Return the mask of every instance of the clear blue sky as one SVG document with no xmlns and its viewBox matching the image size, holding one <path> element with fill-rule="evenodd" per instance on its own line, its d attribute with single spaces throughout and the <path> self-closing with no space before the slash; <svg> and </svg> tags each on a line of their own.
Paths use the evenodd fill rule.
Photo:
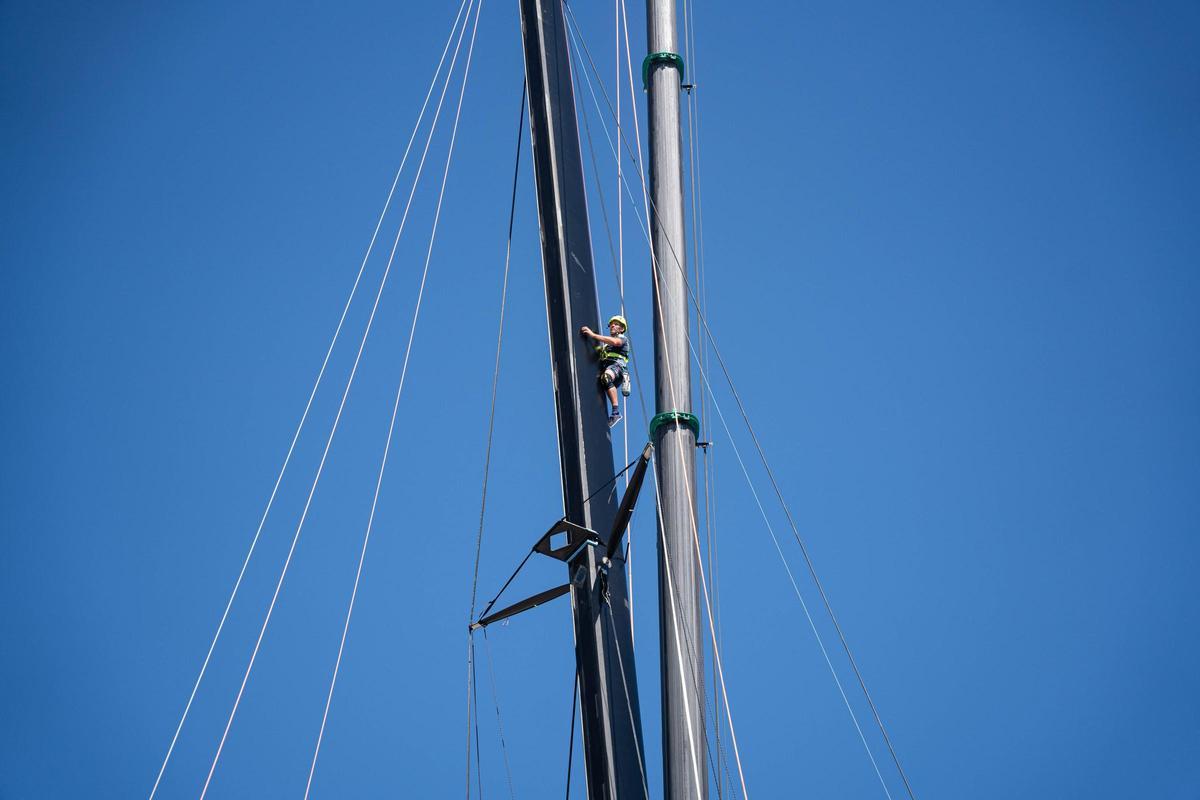
<svg viewBox="0 0 1200 800">
<path fill-rule="evenodd" d="M 688 74 L 698 82 L 709 319 L 919 798 L 1200 797 L 1200 366 L 1200 10 L 1195 3 L 821 3 L 699 4 Z M 7 3 L 0 6 L 4 365 L 0 586 L 0 799 L 148 796 L 347 296 L 454 14 L 448 3 Z M 487 2 L 392 453 L 316 777 L 313 797 L 461 797 L 465 764 L 465 640 L 521 78 L 516 4 Z M 302 797 L 358 557 L 408 332 L 445 150 L 444 136 L 433 153 L 339 432 L 208 797 Z M 884 797 L 732 455 L 746 435 L 731 440 L 712 418 L 724 663 L 752 797 Z M 480 593 L 489 598 L 539 534 L 561 513 L 534 202 L 527 160 L 522 169 Z M 158 793 L 163 798 L 198 796 L 290 542 L 385 260 L 374 257 L 226 629 Z M 491 659 L 516 797 L 560 797 L 564 785 L 572 664 L 569 613 L 557 604 L 490 633 Z M 635 618 L 651 787 L 660 790 L 652 516 L 644 512 L 634 526 Z M 633 343 L 649 355 L 649 285 L 644 244 L 626 204 L 626 262 Z M 486 660 L 480 662 L 484 795 L 509 796 Z M 578 3 L 577 15 L 608 81 L 612 72 L 612 5 Z M 605 310 L 618 303 L 596 197 L 593 238 Z M 560 582 L 561 570 L 533 563 L 512 597 Z M 869 739 L 894 798 L 904 794 L 874 733 Z M 644 52 L 643 10 L 630 8 L 635 54 Z M 612 158 L 589 109 L 602 171 Z M 606 204 L 614 214 L 616 180 L 605 172 Z M 645 436 L 635 402 L 630 446 Z"/>
</svg>

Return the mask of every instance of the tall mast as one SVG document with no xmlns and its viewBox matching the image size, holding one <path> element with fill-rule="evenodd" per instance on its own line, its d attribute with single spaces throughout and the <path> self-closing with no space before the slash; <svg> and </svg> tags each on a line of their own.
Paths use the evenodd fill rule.
<svg viewBox="0 0 1200 800">
<path fill-rule="evenodd" d="M 688 342 L 688 309 L 682 183 L 680 109 L 683 61 L 678 54 L 675 0 L 647 0 L 648 50 L 646 65 L 648 99 L 656 375 L 656 415 L 650 433 L 656 449 L 661 513 L 659 519 L 660 655 L 662 666 L 662 722 L 665 800 L 704 800 L 708 794 L 704 714 L 704 656 L 695 550 L 695 450 L 700 421 L 691 413 L 691 384 Z"/>
<path fill-rule="evenodd" d="M 581 326 L 601 327 L 588 224 L 585 187 L 562 0 L 520 0 L 548 317 L 565 518 L 568 523 L 568 561 L 588 796 L 593 800 L 628 800 L 647 796 L 642 737 L 624 559 L 619 549 L 609 554 L 609 536 L 618 537 L 615 471 L 604 399 L 597 383 L 598 366 L 592 346 L 579 335 Z M 587 545 L 589 531 L 597 535 L 600 547 Z"/>
</svg>

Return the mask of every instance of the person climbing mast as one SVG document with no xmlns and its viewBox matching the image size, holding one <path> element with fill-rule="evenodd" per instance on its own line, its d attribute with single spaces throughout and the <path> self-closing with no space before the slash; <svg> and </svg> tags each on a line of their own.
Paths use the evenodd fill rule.
<svg viewBox="0 0 1200 800">
<path fill-rule="evenodd" d="M 599 383 L 605 390 L 611 406 L 611 413 L 608 419 L 609 427 L 614 426 L 621 417 L 617 388 L 620 384 L 622 394 L 627 397 L 630 395 L 630 380 L 627 368 L 630 351 L 630 347 L 626 333 L 628 327 L 625 318 L 620 315 L 614 315 L 608 319 L 609 337 L 596 333 L 586 326 L 580 328 L 583 336 L 600 342 L 603 346 L 597 348 L 600 356 L 600 368 Z"/>
</svg>

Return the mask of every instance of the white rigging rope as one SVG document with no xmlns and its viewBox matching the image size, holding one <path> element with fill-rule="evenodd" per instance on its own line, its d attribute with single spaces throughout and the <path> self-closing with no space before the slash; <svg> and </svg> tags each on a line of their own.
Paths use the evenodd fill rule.
<svg viewBox="0 0 1200 800">
<path fill-rule="evenodd" d="M 697 787 L 701 785 L 699 770 L 699 759 L 697 747 L 693 733 L 693 727 L 690 720 L 690 711 L 686 703 L 683 709 L 687 720 L 686 729 L 688 733 L 689 745 L 689 753 Z M 675 608 L 674 595 L 671 597 L 671 618 L 675 636 L 675 644 L 676 658 L 679 665 L 681 679 L 684 674 L 683 665 L 683 657 L 680 643 L 681 639 L 678 623 L 678 613 Z M 594 90 L 591 85 L 591 79 L 586 70 L 581 69 L 587 81 L 589 90 L 595 103 Z M 580 44 L 576 31 L 568 24 L 568 31 L 573 41 Z M 643 415 L 646 415 L 644 397 L 639 379 L 639 396 L 641 400 L 643 409 Z M 656 491 L 656 504 L 659 504 L 659 513 L 661 517 L 661 501 Z M 611 138 L 605 125 L 605 134 L 609 139 L 611 149 Z M 578 48 L 574 52 L 578 59 Z M 693 674 L 693 681 L 699 684 Z M 573 13 L 569 18 L 573 22 Z M 587 129 L 585 112 L 585 130 Z M 566 10 L 571 13 L 568 5 Z M 624 299 L 622 294 L 622 307 Z M 655 480 L 657 485 L 657 474 Z"/>
<path fill-rule="evenodd" d="M 593 153 L 592 161 L 593 165 L 593 172 L 597 180 L 597 191 L 599 196 L 602 213 L 606 229 L 611 239 L 611 231 L 608 231 L 608 222 L 607 215 L 604 211 L 605 207 L 602 188 L 599 186 L 598 171 Z M 592 150 L 592 142 L 586 109 L 584 108 L 582 112 L 584 123 L 585 136 L 588 142 L 589 150 Z M 644 394 L 639 377 L 638 386 L 638 395 L 643 416 L 643 421 L 646 421 L 647 414 Z M 693 648 L 691 647 L 690 638 L 685 635 L 685 646 L 687 646 L 690 658 L 693 653 Z M 672 622 L 678 639 L 679 631 L 676 617 L 672 615 Z M 694 687 L 699 687 L 699 682 L 693 670 L 692 678 Z M 623 666 L 623 658 L 620 651 L 620 645 L 618 642 L 617 646 L 618 654 L 618 658 Z M 661 501 L 656 496 L 656 503 L 661 517 Z M 690 737 L 691 734 L 691 727 L 689 722 L 688 731 Z M 629 524 L 630 530 L 632 534 L 632 519 Z M 624 303 L 623 292 L 621 298 L 622 306 Z M 626 685 L 624 688 L 627 694 L 629 689 Z M 674 615 L 674 606 L 672 602 L 671 608 Z M 676 645 L 676 650 L 678 651 L 679 645 L 677 640 Z M 641 755 L 639 746 L 638 751 L 639 759 Z M 636 363 L 634 363 L 634 370 L 637 371 Z M 684 713 L 688 713 L 686 707 Z M 628 705 L 628 695 L 626 699 Z M 626 562 L 628 568 L 628 559 Z M 643 783 L 645 779 L 643 775 Z M 626 558 L 629 558 L 627 553 Z M 655 479 L 657 482 L 657 475 Z M 633 361 L 631 356 L 631 362 Z"/>
<path fill-rule="evenodd" d="M 619 153 L 614 153 L 617 183 L 617 242 L 618 292 L 620 300 L 620 314 L 627 319 L 624 288 L 623 211 L 623 196 L 620 190 L 623 172 Z M 630 614 L 631 639 L 634 639 L 633 608 L 633 520 L 631 516 L 625 554 Z M 622 75 L 620 30 L 621 24 L 622 0 L 614 0 L 614 10 L 615 76 L 614 85 L 615 89 L 620 87 Z M 623 463 L 629 463 L 629 426 L 625 424 L 622 428 L 623 440 Z M 621 112 L 620 93 L 614 90 L 617 96 L 616 121 L 617 128 L 621 126 Z M 628 490 L 629 478 L 627 474 L 624 488 Z M 599 175 L 596 182 L 599 186 Z"/>
<path fill-rule="evenodd" d="M 691 637 L 685 633 L 684 643 L 688 650 L 689 658 L 695 658 L 695 653 L 691 643 Z M 588 124 L 588 117 L 586 113 L 586 109 L 583 109 L 583 116 L 590 150 L 591 146 L 590 126 Z M 678 600 L 678 595 L 675 591 L 672 582 L 671 587 L 672 596 L 670 597 L 672 614 L 675 615 L 675 604 Z M 599 186 L 598 173 L 597 176 L 597 189 L 599 196 L 602 213 L 605 207 L 603 189 Z M 644 417 L 647 414 L 646 410 L 644 397 L 640 380 L 639 378 L 639 400 L 640 398 Z M 698 675 L 692 674 L 693 687 L 699 695 L 700 693 L 700 681 Z M 676 616 L 672 616 L 672 621 L 677 639 L 679 635 L 679 630 Z M 659 518 L 662 515 L 661 502 L 656 495 L 656 504 L 658 504 Z M 623 286 L 622 284 L 621 295 L 621 299 L 622 307 L 624 307 L 624 299 Z M 612 149 L 612 141 L 606 128 L 605 133 L 609 139 L 610 147 Z M 607 215 L 605 212 L 604 217 L 606 231 L 608 227 Z M 690 719 L 690 710 L 685 706 L 685 714 Z M 676 644 L 677 656 L 681 657 L 679 650 L 679 645 L 677 640 Z M 720 774 L 714 769 L 714 774 L 720 783 Z M 593 171 L 597 172 L 594 155 L 593 156 Z M 594 91 L 589 84 L 589 90 L 592 92 L 594 103 L 595 101 Z M 689 738 L 691 735 L 691 725 L 689 721 L 688 728 Z M 695 526 L 695 519 L 693 515 L 693 529 Z M 705 733 L 705 742 L 707 748 L 707 736 Z M 575 37 L 575 32 L 572 30 L 572 37 Z M 693 762 L 696 760 L 693 751 Z M 694 751 L 694 742 L 691 742 L 692 746 Z M 719 759 L 724 764 L 723 757 Z M 628 426 L 626 426 L 626 434 L 628 430 Z M 655 478 L 657 486 L 657 474 Z M 680 660 L 681 667 L 682 669 L 682 660 Z M 695 762 L 692 767 L 696 767 Z"/>
<path fill-rule="evenodd" d="M 713 652 L 713 659 L 722 693 L 726 699 L 725 709 L 730 712 L 728 721 L 743 797 L 748 798 L 738 744 L 732 718 L 718 640 L 715 631 L 713 607 L 705 576 L 704 563 L 699 544 L 699 532 L 694 503 L 690 502 L 686 504 L 689 513 L 690 531 L 696 559 L 696 570 L 700 577 Z M 678 448 L 680 470 L 688 496 L 694 497 L 693 476 L 687 468 L 683 448 Z M 674 398 L 678 398 L 670 356 L 663 359 L 667 369 L 669 393 Z M 654 284 L 659 286 L 658 258 L 652 253 L 651 262 Z M 661 291 L 654 291 L 654 296 L 658 308 L 659 318 L 663 318 Z M 669 562 L 664 537 L 663 548 L 663 558 L 667 568 L 668 580 L 670 575 Z"/>
<path fill-rule="evenodd" d="M 620 640 L 616 635 L 616 624 L 610 603 L 604 603 L 602 609 L 608 612 L 618 663 L 618 672 L 621 679 L 623 694 L 626 706 L 626 711 L 632 720 L 634 716 L 630 698 L 631 694 L 626 679 L 626 672 L 624 659 L 622 653 Z M 644 755 L 641 748 L 640 738 L 635 731 L 634 742 L 644 796 L 649 800 L 649 793 L 648 782 L 644 765 Z"/>
<path fill-rule="evenodd" d="M 694 508 L 688 503 L 692 537 L 696 545 L 697 565 L 701 577 L 714 654 L 714 663 L 718 665 L 718 676 L 726 697 L 728 697 L 719 653 L 719 649 L 712 620 L 712 609 L 706 582 L 704 578 L 703 562 L 699 551 L 697 522 Z M 670 603 L 671 618 L 676 642 L 676 655 L 681 677 L 684 673 L 682 655 L 679 643 L 680 635 L 675 604 L 675 591 L 670 562 L 666 549 L 665 533 L 659 524 L 660 536 L 664 567 L 664 571 L 669 587 L 668 599 Z M 697 787 L 702 785 L 699 775 L 698 760 L 695 743 L 692 733 L 692 726 L 689 706 L 685 702 L 684 707 L 689 739 L 691 759 Z M 744 797 L 748 797 L 745 785 L 744 774 L 730 710 L 728 721 L 730 726 L 736 762 Z M 611 148 L 613 143 L 593 88 L 591 78 L 585 69 L 588 87 L 594 103 L 601 114 L 601 121 Z M 668 387 L 669 394 L 674 398 L 678 398 L 669 357 L 665 361 L 667 367 Z M 679 452 L 681 471 L 690 494 L 691 491 L 690 478 L 683 462 L 683 453 L 682 448 Z M 651 263 L 655 285 L 659 283 L 657 261 L 651 244 Z M 662 517 L 661 500 L 658 489 L 658 477 L 655 471 L 656 499 L 660 520 Z M 642 177 L 643 198 L 648 201 L 648 189 L 639 163 L 638 175 Z M 660 318 L 662 313 L 660 292 L 655 291 L 654 295 Z M 578 26 L 568 6 L 569 17 L 577 30 Z M 648 232 L 643 228 L 648 243 L 650 243 Z M 572 36 L 576 38 L 576 31 L 572 30 Z M 699 691 L 698 680 L 696 690 Z M 726 703 L 726 711 L 730 708 Z M 586 47 L 581 45 L 586 53 Z M 681 404 L 676 402 L 676 408 Z M 639 380 L 639 393 L 641 388 Z"/>
<path fill-rule="evenodd" d="M 746 793 L 744 776 L 737 743 L 737 736 L 733 729 L 732 714 L 730 707 L 726 702 L 726 709 L 728 721 L 731 729 L 731 737 L 733 742 L 734 758 L 737 763 L 739 776 L 742 780 L 743 796 L 750 796 Z M 638 175 L 641 179 L 642 191 L 643 199 L 649 203 L 646 179 L 640 163 L 638 163 Z M 650 253 L 650 264 L 656 276 L 658 273 L 658 264 L 654 254 L 652 244 L 652 253 Z M 712 626 L 712 607 L 709 602 L 707 588 L 703 595 L 706 596 L 706 606 L 708 611 L 709 625 Z M 724 681 L 724 669 L 719 669 L 719 678 L 721 681 L 722 691 L 727 699 L 728 696 L 727 688 Z M 671 370 L 670 363 L 667 363 L 667 367 L 668 381 L 671 385 L 671 392 L 674 396 L 673 380 L 671 376 Z M 592 93 L 592 97 L 596 107 L 599 111 L 599 102 L 596 98 L 589 78 L 588 83 L 588 88 Z M 649 231 L 642 224 L 642 234 L 649 246 L 650 240 Z M 695 518 L 692 518 L 692 533 L 697 541 L 697 559 L 698 557 L 698 536 L 696 536 L 696 531 Z M 673 596 L 674 591 L 670 568 L 666 572 L 668 584 L 671 584 L 671 593 Z M 719 649 L 718 644 L 715 639 L 715 633 L 710 626 L 710 631 L 713 635 L 714 643 L 714 656 Z M 612 137 L 608 136 L 607 125 L 605 125 L 605 135 L 608 139 L 608 143 L 612 149 L 613 147 Z M 630 199 L 632 202 L 632 194 L 627 181 L 624 190 L 630 194 Z M 638 153 L 641 149 L 641 139 L 638 137 Z M 853 711 L 847 701 L 847 709 L 851 711 L 851 715 L 853 719 Z M 720 663 L 719 656 L 714 658 L 714 663 Z M 618 131 L 618 136 L 624 140 L 623 134 Z M 870 757 L 872 764 L 876 763 L 874 757 Z M 857 718 L 854 718 L 854 724 L 858 727 Z M 664 560 L 668 561 L 666 554 L 664 548 Z M 820 642 L 820 633 L 817 632 L 818 642 Z M 655 486 L 659 476 L 655 475 Z M 625 142 L 626 148 L 630 148 L 628 142 Z M 673 602 L 672 604 L 672 614 L 674 613 Z M 701 570 L 701 576 L 703 580 L 703 570 Z M 703 376 L 703 369 L 701 366 L 701 372 Z M 639 218 L 638 223 L 643 222 Z M 680 457 L 682 457 L 682 451 L 680 451 Z M 659 281 L 656 277 L 654 281 Z M 687 470 L 683 470 L 685 475 Z M 676 635 L 678 641 L 678 631 Z M 822 643 L 822 651 L 824 647 Z M 674 625 L 673 617 L 672 621 Z"/>
<path fill-rule="evenodd" d="M 699 75 L 694 34 L 694 3 L 683 0 L 684 34 L 684 63 L 688 65 L 691 73 L 691 85 L 686 90 L 688 117 L 689 189 L 692 213 L 692 240 L 699 313 L 707 314 L 707 284 L 704 268 L 705 260 L 700 158 Z M 709 444 L 703 448 L 703 470 L 706 540 L 709 573 L 708 579 L 712 586 L 712 600 L 710 614 L 717 616 L 715 638 L 723 644 L 722 627 L 720 623 L 720 602 L 717 561 L 717 538 L 714 531 L 716 514 L 715 507 L 716 454 L 711 445 L 716 442 L 710 433 Z M 714 733 L 718 753 L 722 754 L 720 710 L 724 701 L 720 692 L 715 692 L 714 699 L 716 726 Z M 703 372 L 708 369 L 708 355 L 699 320 L 697 320 L 697 335 L 699 342 L 698 364 Z M 707 394 L 700 392 L 701 420 L 707 417 Z M 718 780 L 717 791 L 718 798 L 722 797 L 723 787 Z"/>
<path fill-rule="evenodd" d="M 668 240 L 668 248 L 677 268 L 681 273 L 692 304 L 696 308 L 698 319 L 703 329 L 741 412 L 744 421 L 770 479 L 777 497 L 787 517 L 795 539 L 799 545 L 808 566 L 809 572 L 822 599 L 827 612 L 837 632 L 841 643 L 875 719 L 910 798 L 914 795 L 885 728 L 851 652 L 848 643 L 833 611 L 831 604 L 815 571 L 815 567 L 791 514 L 790 509 L 783 497 L 782 492 L 766 459 L 765 454 L 749 420 L 748 415 L 718 348 L 704 313 L 700 306 L 694 292 L 688 284 L 686 274 L 678 254 Z M 646 192 L 646 179 L 639 162 L 639 176 L 642 182 L 643 194 L 648 204 L 647 216 L 652 209 L 656 212 Z M 841 692 L 849 715 L 857 728 L 857 718 L 843 691 Z M 872 765 L 876 764 L 871 748 L 863 736 L 863 742 Z M 626 148 L 632 155 L 633 149 L 626 141 L 622 131 L 617 132 Z M 819 633 L 814 626 L 813 630 L 823 651 L 825 649 Z M 690 334 L 684 331 L 689 343 L 689 347 L 694 357 L 695 349 L 691 342 Z M 708 383 L 703 364 L 697 363 L 706 384 Z M 643 226 L 643 236 L 650 242 L 648 230 Z M 652 254 L 652 268 L 657 269 L 653 252 Z M 605 97 L 611 112 L 613 104 Z M 632 200 L 632 194 L 626 183 L 626 190 Z M 834 671 L 834 676 L 840 690 L 840 683 Z M 890 799 L 890 795 L 884 783 L 884 790 Z M 593 101 L 598 104 L 593 91 Z M 587 57 L 591 62 L 590 52 Z M 593 71 L 596 66 L 592 63 Z"/>
<path fill-rule="evenodd" d="M 154 798 L 212 657 L 267 519 L 305 423 L 335 347 L 386 215 L 424 115 L 467 0 L 462 0 L 450 33 L 397 170 L 358 271 L 296 429 L 257 527 L 205 657 L 150 793 L 149 800 Z"/>
<path fill-rule="evenodd" d="M 742 411 L 744 419 L 766 468 L 770 476 L 777 495 L 779 500 L 783 506 L 785 511 L 792 526 L 793 533 L 801 547 L 809 566 L 810 573 L 825 603 L 827 611 L 837 630 L 845 650 L 865 695 L 869 703 L 882 732 L 886 742 L 906 787 L 909 789 L 910 798 L 912 793 L 902 769 L 899 764 L 898 759 L 880 719 L 872 699 L 867 691 L 861 675 L 853 658 L 849 651 L 847 643 L 834 614 L 829 604 L 829 601 L 819 580 L 815 574 L 813 565 L 801 538 L 800 537 L 785 501 L 783 500 L 781 491 L 770 470 L 769 464 L 766 463 L 764 454 L 746 415 L 744 407 L 741 402 L 732 383 L 732 379 L 728 372 L 712 338 L 705 315 L 693 291 L 688 286 L 688 290 L 692 303 L 696 308 L 699 321 L 706 333 L 719 363 L 721 366 Z M 841 689 L 841 685 L 834 670 L 834 677 L 852 720 L 857 728 L 859 728 L 861 738 L 861 729 L 858 724 L 857 718 L 844 693 Z M 698 357 L 692 344 L 690 334 L 684 331 L 689 343 L 689 348 L 697 361 L 697 365 L 707 385 L 708 382 L 703 362 Z M 681 273 L 686 287 L 687 285 L 687 277 L 675 248 L 668 242 L 668 248 L 676 264 Z M 643 196 L 647 205 L 647 216 L 649 214 L 652 204 L 648 197 L 644 172 L 640 167 L 640 159 L 639 161 L 639 176 L 642 182 Z M 878 775 L 879 772 L 873 754 L 864 737 L 862 737 L 869 758 Z M 675 394 L 671 372 L 670 364 L 668 358 L 667 369 L 668 367 L 668 379 L 671 386 L 670 391 L 673 397 Z M 737 754 L 736 739 L 735 733 L 732 729 L 732 721 L 730 718 L 731 728 L 731 737 L 733 738 L 735 747 L 735 756 L 738 760 L 740 770 L 740 759 Z M 708 607 L 710 628 L 712 624 L 712 608 L 707 597 L 707 590 L 705 586 L 706 596 L 706 604 Z M 693 532 L 696 542 L 697 557 L 700 557 L 699 552 L 698 537 L 693 516 Z M 825 652 L 824 644 L 814 625 L 813 630 L 817 638 L 823 652 Z M 651 255 L 652 269 L 657 270 L 657 264 L 655 256 L 652 251 Z M 632 149 L 624 139 L 624 136 L 618 128 L 618 134 L 627 148 L 632 152 Z M 643 234 L 649 243 L 650 239 L 648 231 L 643 227 Z M 717 646 L 715 631 L 711 631 L 713 635 L 714 643 L 714 652 Z M 890 799 L 890 794 L 887 790 L 886 784 L 884 784 L 884 790 Z M 598 102 L 593 91 L 593 100 L 598 106 Z M 703 569 L 701 569 L 702 586 L 704 583 Z M 640 137 L 638 140 L 638 152 L 640 152 Z M 610 112 L 612 109 L 612 103 L 608 102 Z M 591 82 L 589 78 L 589 89 L 591 89 Z M 612 147 L 612 141 L 610 136 L 609 141 Z M 684 469 L 685 477 L 687 481 L 686 470 Z M 780 552 L 781 558 L 783 555 L 781 549 Z M 724 684 L 721 689 L 725 691 Z M 689 510 L 693 512 L 689 505 Z M 606 128 L 605 126 L 607 136 L 607 125 Z M 584 48 L 586 54 L 586 46 Z M 590 62 L 590 54 L 588 56 Z M 790 575 L 790 567 L 788 571 Z"/>
<path fill-rule="evenodd" d="M 886 787 L 886 783 L 884 783 L 877 764 L 870 746 L 862 732 L 861 728 L 856 715 L 843 689 L 840 681 L 830 659 L 822 638 L 811 617 L 800 593 L 796 588 L 797 595 L 800 599 L 811 628 L 828 665 L 833 678 L 854 726 L 858 733 L 874 770 L 879 777 L 884 789 L 885 793 L 890 800 L 891 796 Z M 736 736 L 732 721 L 731 708 L 728 702 L 728 691 L 723 679 L 723 669 L 718 673 L 721 680 L 721 688 L 722 694 L 725 698 L 725 709 L 730 727 L 731 737 L 734 748 L 735 759 L 743 785 L 743 796 L 748 797 L 745 788 L 740 759 L 740 753 L 737 745 Z M 776 541 L 776 547 L 782 560 L 787 573 L 792 582 L 794 589 L 796 586 L 790 567 L 785 556 Z M 698 367 L 702 378 L 709 388 L 710 396 L 712 391 L 705 371 L 702 367 Z M 706 589 L 705 594 L 706 607 L 709 613 L 708 617 L 711 627 L 712 613 L 711 606 L 708 599 Z M 732 435 L 729 430 L 727 425 L 725 425 L 726 434 L 731 437 L 731 445 L 732 443 Z M 772 535 L 772 539 L 775 539 L 773 531 L 768 522 L 768 530 Z M 695 357 L 695 350 L 692 348 L 689 335 L 689 348 Z M 652 269 L 658 269 L 655 265 L 655 260 L 652 255 Z M 719 646 L 714 646 L 714 656 L 719 652 Z M 643 233 L 649 242 L 649 237 L 648 232 L 643 229 Z M 757 502 L 757 492 L 755 492 L 751 482 L 751 489 L 754 494 Z M 759 504 L 760 511 L 766 520 L 765 512 Z M 715 632 L 709 630 L 715 640 Z M 720 663 L 718 655 L 716 663 Z M 703 579 L 703 570 L 700 570 L 701 574 Z M 693 525 L 693 533 L 695 533 L 695 529 Z M 739 457 L 739 463 L 741 463 L 740 455 Z M 747 480 L 750 480 L 747 473 Z M 714 398 L 714 407 L 716 407 L 715 402 Z M 721 421 L 724 423 L 723 416 Z M 719 407 L 718 414 L 720 414 Z"/>
<path fill-rule="evenodd" d="M 807 604 L 799 588 L 792 571 L 742 457 L 706 375 L 702 374 L 702 379 L 735 454 L 756 504 L 792 587 L 817 642 L 820 650 L 849 714 L 874 770 L 887 797 L 892 798 L 856 715 L 853 710 L 842 684 Z"/>
<path fill-rule="evenodd" d="M 599 168 L 595 156 L 586 108 L 582 108 L 581 113 L 583 118 L 585 137 L 588 143 L 594 177 L 603 220 L 618 286 L 621 314 L 625 311 L 622 270 L 618 253 L 614 247 L 603 190 L 600 184 Z M 625 680 L 624 661 L 620 642 L 614 639 L 627 713 L 633 714 L 631 705 L 629 688 Z M 649 798 L 648 780 L 644 768 L 644 758 L 640 743 L 635 735 L 635 747 L 644 795 Z M 628 547 L 625 554 L 626 568 L 628 577 L 627 586 L 631 586 L 632 574 L 630 567 L 630 551 Z M 646 416 L 645 400 L 639 386 L 639 400 L 641 401 L 643 417 Z M 629 485 L 628 466 L 620 474 L 625 476 L 625 486 Z M 576 80 L 575 91 L 579 92 L 576 72 L 572 68 L 572 77 Z M 614 625 L 611 608 L 608 608 L 610 623 Z M 632 595 L 628 596 L 631 614 L 632 612 Z M 626 452 L 627 454 L 628 428 L 626 425 Z M 630 539 L 632 536 L 632 517 L 630 525 Z M 571 51 L 572 55 L 578 58 L 576 51 Z M 630 619 L 632 640 L 632 618 Z M 570 32 L 573 39 L 575 32 Z"/>
<path fill-rule="evenodd" d="M 309 511 L 333 442 L 369 336 L 377 313 L 380 301 L 394 262 L 396 253 L 430 148 L 466 29 L 465 24 L 459 33 L 453 56 L 440 96 L 404 212 L 364 331 L 344 390 L 299 521 L 252 653 L 200 795 L 202 800 L 206 795 L 259 652 Z"/>
<path fill-rule="evenodd" d="M 309 797 L 319 754 L 325 731 L 359 587 L 366 554 L 375 519 L 383 481 L 389 457 L 395 426 L 420 313 L 449 172 L 452 160 L 465 92 L 468 81 L 482 4 L 481 0 L 475 7 L 475 16 L 454 120 L 425 261 L 405 351 L 402 368 L 380 465 L 351 595 L 347 609 L 342 633 L 304 794 L 305 800 Z"/>
<path fill-rule="evenodd" d="M 765 455 L 749 421 L 746 411 L 742 403 L 714 340 L 704 315 L 697 301 L 689 286 L 692 301 L 697 310 L 697 316 L 707 334 L 712 348 L 725 375 L 735 399 L 742 413 L 744 421 L 766 470 L 794 534 L 809 568 L 810 574 L 824 602 L 828 614 L 838 634 L 844 649 L 884 738 L 911 799 L 913 795 L 906 776 L 899 764 L 898 759 L 872 699 L 867 691 L 863 678 L 851 653 L 847 642 L 821 583 L 815 572 L 815 568 L 808 554 L 807 549 L 800 536 L 791 514 L 790 510 L 782 496 L 782 492 L 769 465 L 766 461 Z M 805 606 L 805 612 L 809 619 L 810 625 L 826 660 L 843 701 L 863 744 L 873 768 L 879 779 L 886 796 L 891 800 L 891 796 L 886 783 L 883 779 L 872 750 L 862 731 L 855 713 L 844 691 L 840 680 L 828 656 L 823 640 Z M 696 360 L 702 378 L 712 394 L 706 372 L 703 366 L 699 361 L 689 335 L 685 333 L 689 346 L 690 351 Z M 796 588 L 786 557 L 776 541 L 776 548 L 784 564 L 789 577 Z M 672 255 L 680 269 L 678 256 L 672 248 Z M 775 539 L 773 531 L 768 524 L 768 528 L 772 535 L 772 539 Z M 731 435 L 727 426 L 725 426 L 727 435 Z M 713 396 L 714 408 L 716 405 L 715 396 Z M 734 735 L 735 749 L 736 753 L 736 739 Z M 686 286 L 686 273 L 684 278 Z M 797 595 L 800 596 L 797 588 Z M 762 508 L 760 504 L 760 513 Z"/>
</svg>

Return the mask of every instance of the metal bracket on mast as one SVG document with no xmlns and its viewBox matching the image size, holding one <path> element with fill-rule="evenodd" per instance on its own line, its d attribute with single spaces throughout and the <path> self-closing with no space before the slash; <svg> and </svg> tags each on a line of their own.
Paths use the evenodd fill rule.
<svg viewBox="0 0 1200 800">
<path fill-rule="evenodd" d="M 605 564 L 609 563 L 619 549 L 620 544 L 630 520 L 644 480 L 645 475 L 653 449 L 653 444 L 647 443 L 642 452 L 623 496 L 614 521 L 613 529 L 610 533 L 605 556 Z"/>
<path fill-rule="evenodd" d="M 585 527 L 561 519 L 552 526 L 539 540 L 532 549 L 536 552 L 567 563 L 571 562 L 585 546 L 600 546 L 600 541 L 597 533 Z M 566 543 L 560 546 L 554 546 L 554 536 L 566 534 Z"/>
<path fill-rule="evenodd" d="M 570 564 L 587 548 L 601 546 L 598 534 L 587 528 L 560 518 L 534 545 L 533 551 Z M 603 584 L 601 594 L 607 602 L 607 575 L 613 555 L 617 552 L 631 517 L 643 483 L 653 445 L 646 444 L 631 477 L 629 485 L 620 503 L 601 563 L 600 573 Z M 569 583 L 546 590 L 491 614 L 486 614 L 468 627 L 472 632 L 536 607 L 567 593 L 573 585 Z M 555 547 L 553 538 L 557 535 L 565 535 L 567 539 L 564 545 Z"/>
<path fill-rule="evenodd" d="M 572 584 L 568 583 L 539 593 L 499 611 L 481 618 L 469 626 L 469 630 L 473 631 L 487 626 L 495 622 L 501 621 L 527 610 L 531 609 L 565 594 L 570 590 Z"/>
<path fill-rule="evenodd" d="M 581 554 L 590 548 L 600 547 L 601 543 L 597 534 L 587 528 L 560 518 L 538 541 L 531 550 L 571 565 Z M 544 591 L 490 614 L 488 613 L 500 595 L 484 610 L 484 616 L 469 625 L 469 630 L 474 631 L 536 607 L 569 592 L 574 581 Z M 565 535 L 566 543 L 560 546 L 553 545 L 555 535 Z M 524 561 L 501 590 L 501 594 L 524 565 Z"/>
</svg>

